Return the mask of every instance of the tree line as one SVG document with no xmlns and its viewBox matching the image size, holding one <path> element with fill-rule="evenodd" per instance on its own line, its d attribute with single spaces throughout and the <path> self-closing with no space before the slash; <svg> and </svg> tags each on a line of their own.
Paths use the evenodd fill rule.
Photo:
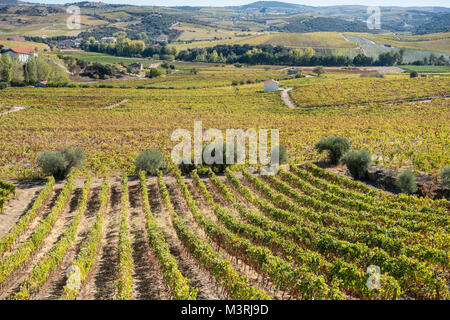
<svg viewBox="0 0 450 320">
<path fill-rule="evenodd" d="M 4 55 L 0 60 L 0 73 L 1 81 L 9 85 L 13 85 L 17 86 L 30 84 L 33 85 L 41 81 L 68 82 L 69 79 L 67 73 L 54 61 L 48 58 L 40 57 L 31 57 L 27 63 L 21 63 L 16 59 L 11 59 L 11 55 Z"/>
</svg>

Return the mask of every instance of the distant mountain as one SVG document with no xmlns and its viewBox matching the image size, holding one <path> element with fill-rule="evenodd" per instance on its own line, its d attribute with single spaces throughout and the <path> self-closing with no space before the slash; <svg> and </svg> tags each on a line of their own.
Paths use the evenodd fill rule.
<svg viewBox="0 0 450 320">
<path fill-rule="evenodd" d="M 249 4 L 238 6 L 230 6 L 225 8 L 240 11 L 258 11 L 262 12 L 266 11 L 278 13 L 299 13 L 313 11 L 315 7 L 277 1 L 258 1 Z"/>
<path fill-rule="evenodd" d="M 15 0 L 0 0 L 0 6 L 4 6 L 5 5 L 10 6 L 14 6 L 19 4 L 19 1 Z"/>
<path fill-rule="evenodd" d="M 276 1 L 259 1 L 244 5 L 240 6 L 237 8 L 244 9 L 248 9 L 253 8 L 251 9 L 271 8 L 285 8 L 294 9 L 302 7 L 301 5 L 295 4 Z"/>
</svg>

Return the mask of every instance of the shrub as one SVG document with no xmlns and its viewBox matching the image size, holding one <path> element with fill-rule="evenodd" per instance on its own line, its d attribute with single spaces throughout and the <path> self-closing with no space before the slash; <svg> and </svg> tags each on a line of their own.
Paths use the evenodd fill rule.
<svg viewBox="0 0 450 320">
<path fill-rule="evenodd" d="M 147 77 L 150 78 L 154 78 L 158 77 L 162 75 L 162 71 L 160 69 L 156 68 L 151 68 L 147 74 Z"/>
<path fill-rule="evenodd" d="M 450 166 L 447 166 L 443 168 L 440 173 L 441 182 L 443 186 L 450 189 Z"/>
<path fill-rule="evenodd" d="M 102 88 L 114 88 L 114 86 L 115 85 L 102 83 L 97 87 Z"/>
<path fill-rule="evenodd" d="M 178 165 L 178 166 L 180 170 L 183 175 L 189 175 L 192 171 L 196 169 L 196 165 L 192 163 L 190 164 L 188 164 L 182 163 Z"/>
<path fill-rule="evenodd" d="M 275 150 L 274 149 L 278 147 L 279 157 L 279 164 L 284 164 L 288 163 L 288 155 L 286 149 L 283 145 L 273 146 L 271 153 L 274 153 Z"/>
<path fill-rule="evenodd" d="M 90 84 L 84 83 L 85 84 L 80 84 L 80 88 L 90 88 Z"/>
<path fill-rule="evenodd" d="M 411 71 L 410 74 L 410 78 L 414 78 L 418 77 L 418 72 L 416 71 Z"/>
<path fill-rule="evenodd" d="M 320 153 L 324 151 L 328 151 L 329 159 L 332 164 L 337 164 L 342 156 L 350 149 L 350 144 L 348 140 L 342 137 L 326 137 L 328 138 L 323 138 L 316 143 L 314 148 Z"/>
<path fill-rule="evenodd" d="M 318 77 L 319 75 L 319 77 L 326 72 L 325 71 L 325 70 L 323 66 L 317 66 L 313 69 L 313 73 L 317 74 Z"/>
<path fill-rule="evenodd" d="M 159 170 L 163 170 L 163 171 L 167 169 L 167 164 L 164 156 L 159 150 L 155 149 L 152 149 L 141 152 L 136 158 L 135 161 L 136 172 L 145 171 L 149 174 L 156 176 Z"/>
<path fill-rule="evenodd" d="M 366 150 L 362 150 L 358 152 L 348 152 L 342 157 L 342 161 L 347 167 L 350 173 L 355 179 L 359 179 L 363 178 L 366 174 L 368 170 L 369 165 L 371 161 L 371 157 L 370 153 Z"/>
<path fill-rule="evenodd" d="M 409 170 L 405 170 L 399 174 L 396 181 L 397 185 L 403 193 L 412 194 L 418 191 L 417 185 L 414 174 Z"/>
<path fill-rule="evenodd" d="M 7 82 L 0 82 L 0 90 L 5 89 L 8 87 L 9 87 L 9 83 Z"/>
<path fill-rule="evenodd" d="M 73 149 L 68 148 L 60 151 L 47 151 L 39 154 L 38 159 L 38 164 L 46 175 L 52 175 L 56 179 L 64 179 L 70 172 L 74 168 L 81 168 L 85 157 L 84 152 L 79 148 Z"/>
</svg>

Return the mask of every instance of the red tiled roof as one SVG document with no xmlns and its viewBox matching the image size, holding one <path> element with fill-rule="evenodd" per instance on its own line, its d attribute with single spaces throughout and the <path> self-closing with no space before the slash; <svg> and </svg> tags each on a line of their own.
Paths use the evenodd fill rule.
<svg viewBox="0 0 450 320">
<path fill-rule="evenodd" d="M 29 47 L 24 47 L 22 48 L 11 48 L 10 50 L 16 53 L 25 54 L 30 54 L 34 52 L 34 49 Z"/>
</svg>

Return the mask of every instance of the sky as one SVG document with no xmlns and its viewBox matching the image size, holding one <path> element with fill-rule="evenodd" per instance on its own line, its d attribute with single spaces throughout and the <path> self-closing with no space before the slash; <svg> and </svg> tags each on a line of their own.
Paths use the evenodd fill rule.
<svg viewBox="0 0 450 320">
<path fill-rule="evenodd" d="M 438 6 L 449 7 L 450 2 L 447 0 L 288 0 L 281 2 L 286 2 L 306 5 L 317 6 L 342 5 L 356 5 L 379 6 Z M 102 0 L 102 2 L 116 4 L 154 5 L 157 6 L 180 6 L 184 5 L 191 6 L 230 6 L 247 4 L 257 1 L 255 0 Z M 74 2 L 78 2 L 78 0 L 24 0 L 24 1 L 40 3 L 57 3 L 61 4 Z"/>
</svg>

